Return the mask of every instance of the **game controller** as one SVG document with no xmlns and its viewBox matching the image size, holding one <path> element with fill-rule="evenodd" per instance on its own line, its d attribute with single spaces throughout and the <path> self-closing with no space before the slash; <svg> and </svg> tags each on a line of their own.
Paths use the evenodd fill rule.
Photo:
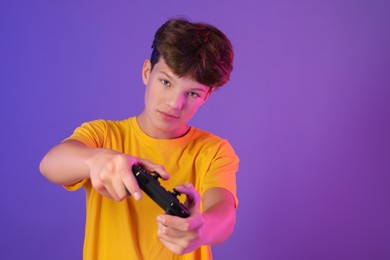
<svg viewBox="0 0 390 260">
<path fill-rule="evenodd" d="M 136 178 L 141 189 L 164 210 L 166 214 L 177 216 L 184 218 L 189 217 L 189 212 L 187 208 L 179 201 L 177 197 L 180 193 L 174 189 L 173 192 L 170 192 L 160 185 L 158 179 L 160 176 L 157 172 L 149 173 L 139 165 L 133 165 L 132 170 Z"/>
</svg>

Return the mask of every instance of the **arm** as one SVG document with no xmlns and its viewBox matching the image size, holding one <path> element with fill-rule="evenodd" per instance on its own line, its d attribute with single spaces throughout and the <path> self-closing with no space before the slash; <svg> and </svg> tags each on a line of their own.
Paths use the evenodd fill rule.
<svg viewBox="0 0 390 260">
<path fill-rule="evenodd" d="M 236 212 L 234 198 L 230 192 L 222 188 L 211 188 L 205 192 L 203 199 L 204 212 L 202 214 L 199 207 L 200 195 L 190 183 L 176 188 L 176 189 L 183 193 L 187 193 L 188 204 L 191 214 L 189 218 L 182 218 L 166 215 L 160 215 L 158 218 L 158 236 L 163 244 L 176 254 L 184 254 L 192 251 L 203 245 L 213 245 L 221 243 L 227 239 L 233 231 L 236 218 Z"/>
<path fill-rule="evenodd" d="M 70 141 L 66 141 L 54 147 L 45 155 L 40 164 L 40 171 L 43 176 L 53 183 L 61 185 L 69 185 L 81 180 L 89 177 L 89 167 L 86 162 L 95 156 L 100 150 L 86 147 L 82 142 L 70 140 Z"/>
<path fill-rule="evenodd" d="M 206 232 L 208 242 L 206 244 L 214 245 L 219 244 L 225 241 L 232 234 L 236 220 L 236 213 L 235 202 L 232 194 L 228 190 L 221 188 L 213 188 L 206 191 L 203 202 L 205 210 L 203 214 L 205 221 L 205 230 L 209 230 L 209 232 Z"/>
<path fill-rule="evenodd" d="M 162 167 L 151 162 L 125 154 L 114 151 L 110 149 L 98 148 L 91 148 L 78 141 L 72 140 L 68 140 L 51 149 L 44 157 L 40 164 L 40 172 L 51 182 L 62 185 L 70 185 L 83 179 L 90 178 L 93 186 L 100 194 L 114 200 L 119 201 L 128 196 L 126 189 L 137 199 L 141 199 L 141 192 L 137 182 L 131 170 L 132 164 L 140 164 L 150 171 L 158 171 L 163 178 L 167 179 L 169 176 Z"/>
</svg>

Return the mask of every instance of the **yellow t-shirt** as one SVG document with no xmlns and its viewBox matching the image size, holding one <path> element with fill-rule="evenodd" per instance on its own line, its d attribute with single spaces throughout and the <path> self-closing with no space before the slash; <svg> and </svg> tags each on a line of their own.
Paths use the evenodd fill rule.
<svg viewBox="0 0 390 260">
<path fill-rule="evenodd" d="M 160 180 L 161 185 L 169 191 L 173 191 L 173 187 L 190 181 L 202 196 L 207 189 L 214 187 L 220 187 L 229 190 L 235 198 L 237 206 L 236 187 L 236 174 L 239 160 L 231 146 L 227 141 L 209 133 L 193 127 L 185 136 L 175 139 L 155 139 L 148 136 L 141 130 L 135 117 L 120 121 L 110 121 L 98 120 L 86 123 L 76 129 L 70 139 L 80 141 L 89 147 L 107 148 L 161 164 L 171 176 L 169 180 Z M 75 190 L 84 186 L 86 193 L 86 223 L 84 245 L 84 260 L 97 259 L 117 260 L 129 259 L 212 259 L 210 246 L 203 246 L 193 252 L 180 256 L 173 253 L 160 242 L 157 236 L 158 227 L 156 217 L 165 212 L 144 193 L 142 201 L 135 201 L 130 197 L 120 202 L 115 202 L 101 195 L 93 188 L 88 178 L 66 188 L 70 190 Z M 179 199 L 184 203 L 185 195 L 180 195 Z"/>
</svg>

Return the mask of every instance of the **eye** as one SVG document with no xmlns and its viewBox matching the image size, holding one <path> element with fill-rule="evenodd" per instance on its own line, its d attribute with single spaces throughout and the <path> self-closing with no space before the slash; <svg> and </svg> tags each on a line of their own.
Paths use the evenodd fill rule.
<svg viewBox="0 0 390 260">
<path fill-rule="evenodd" d="M 171 86 L 171 83 L 167 80 L 163 80 L 165 79 L 161 80 L 161 83 L 166 86 Z"/>
<path fill-rule="evenodd" d="M 195 98 L 200 96 L 198 93 L 194 92 L 190 92 L 189 91 L 188 96 Z"/>
</svg>

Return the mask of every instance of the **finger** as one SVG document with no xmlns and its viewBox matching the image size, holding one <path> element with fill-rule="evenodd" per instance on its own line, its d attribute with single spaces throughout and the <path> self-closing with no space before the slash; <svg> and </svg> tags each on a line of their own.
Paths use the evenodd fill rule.
<svg viewBox="0 0 390 260">
<path fill-rule="evenodd" d="M 194 187 L 191 183 L 185 183 L 185 184 L 175 187 L 176 190 L 183 194 L 187 194 L 187 198 L 186 202 L 187 206 L 190 210 L 193 208 L 199 210 L 201 198 L 199 193 Z"/>
<path fill-rule="evenodd" d="M 100 178 L 96 178 L 98 179 L 91 179 L 92 184 L 94 189 L 100 194 L 103 196 L 108 198 L 112 200 L 115 200 L 113 196 L 112 195 L 113 192 L 112 192 L 111 188 L 108 187 L 108 183 L 107 180 L 103 180 Z"/>
<path fill-rule="evenodd" d="M 184 231 L 186 231 L 186 227 L 188 227 L 187 220 L 189 218 L 181 218 L 176 216 L 166 215 L 168 214 L 158 215 L 157 220 L 158 224 L 163 226 L 179 230 Z"/>
<path fill-rule="evenodd" d="M 158 230 L 157 234 L 158 238 L 172 243 L 179 244 L 180 244 L 181 239 L 182 240 L 186 240 L 185 236 L 181 236 L 177 237 L 178 236 L 173 236 L 166 234 L 165 234 L 160 230 Z"/>
<path fill-rule="evenodd" d="M 161 165 L 156 164 L 148 160 L 143 159 L 139 159 L 139 163 L 144 167 L 146 171 L 151 172 L 157 172 L 160 176 L 162 179 L 166 180 L 170 178 L 170 175 L 166 172 L 165 168 Z"/>
<path fill-rule="evenodd" d="M 118 173 L 116 178 L 112 181 L 112 185 L 113 189 L 117 195 L 117 197 L 116 201 L 120 201 L 126 198 L 129 194 L 127 191 L 127 189 L 122 179 L 121 178 L 122 173 Z"/>
<path fill-rule="evenodd" d="M 107 197 L 111 199 L 111 200 L 118 201 L 120 200 L 118 194 L 117 194 L 115 189 L 111 184 L 107 184 L 105 187 L 105 191 L 103 195 L 103 193 L 101 193 L 102 195 Z"/>
<path fill-rule="evenodd" d="M 110 200 L 114 200 L 114 199 L 106 189 L 98 191 L 98 193 L 105 197 L 109 198 Z"/>
<path fill-rule="evenodd" d="M 161 238 L 160 239 L 161 243 L 165 246 L 171 251 L 176 254 L 181 255 L 187 252 L 185 250 L 183 247 L 179 246 L 176 244 Z"/>
<path fill-rule="evenodd" d="M 175 216 L 168 215 L 164 214 L 157 217 L 157 222 L 160 224 L 169 228 L 179 230 L 177 231 L 187 232 L 191 230 L 195 229 L 199 227 L 203 224 L 203 219 L 202 219 L 196 216 L 199 216 L 197 215 L 194 217 L 182 218 Z"/>
<path fill-rule="evenodd" d="M 140 200 L 142 197 L 142 193 L 137 181 L 134 175 L 129 169 L 123 169 L 120 171 L 121 183 L 121 184 L 126 194 L 125 196 L 127 195 L 127 191 L 135 200 Z"/>
<path fill-rule="evenodd" d="M 185 237 L 186 233 L 177 229 L 171 228 L 160 223 L 158 223 L 158 236 L 159 234 L 176 238 L 181 238 Z"/>
<path fill-rule="evenodd" d="M 138 184 L 137 180 L 132 172 L 131 167 L 135 162 L 135 158 L 127 155 L 124 155 L 116 158 L 116 176 L 118 177 L 118 181 L 115 186 L 119 195 L 125 197 L 129 195 L 133 196 L 134 199 L 139 200 L 142 198 L 142 193 Z"/>
<path fill-rule="evenodd" d="M 187 252 L 192 251 L 194 246 L 195 241 L 193 240 L 192 236 L 189 236 L 181 238 L 176 238 L 159 233 L 158 234 L 159 240 L 167 247 L 172 251 L 177 254 L 183 254 Z"/>
</svg>

